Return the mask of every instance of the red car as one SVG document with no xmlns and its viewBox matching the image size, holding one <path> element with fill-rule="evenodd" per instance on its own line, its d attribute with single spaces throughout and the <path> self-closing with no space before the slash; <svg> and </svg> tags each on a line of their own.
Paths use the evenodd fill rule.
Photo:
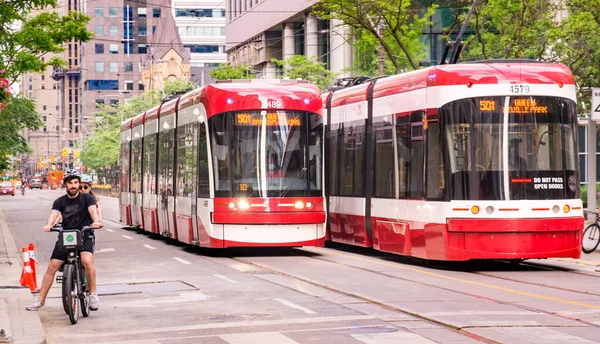
<svg viewBox="0 0 600 344">
<path fill-rule="evenodd" d="M 15 190 L 13 186 L 10 182 L 4 182 L 0 183 L 0 195 L 10 195 L 15 196 Z"/>
</svg>

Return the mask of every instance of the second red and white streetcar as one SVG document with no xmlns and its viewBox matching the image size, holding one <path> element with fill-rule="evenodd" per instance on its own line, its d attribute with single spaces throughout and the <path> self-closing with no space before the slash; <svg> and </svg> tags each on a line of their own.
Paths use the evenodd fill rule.
<svg viewBox="0 0 600 344">
<path fill-rule="evenodd" d="M 323 176 L 323 126 L 321 93 L 315 85 L 298 81 L 258 81 L 226 82 L 209 85 L 162 104 L 123 123 L 121 130 L 121 156 L 122 176 L 121 216 L 122 222 L 171 237 L 185 243 L 214 248 L 238 246 L 322 246 L 325 238 L 325 218 Z"/>
</svg>

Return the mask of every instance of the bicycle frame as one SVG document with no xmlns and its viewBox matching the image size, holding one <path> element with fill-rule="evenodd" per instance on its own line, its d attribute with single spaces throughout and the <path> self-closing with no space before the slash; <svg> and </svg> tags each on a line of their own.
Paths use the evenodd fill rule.
<svg viewBox="0 0 600 344">
<path fill-rule="evenodd" d="M 82 314 L 85 317 L 89 316 L 90 309 L 89 288 L 85 275 L 85 269 L 81 261 L 80 254 L 83 248 L 83 239 L 85 232 L 93 228 L 85 226 L 82 230 L 74 229 L 64 229 L 59 225 L 52 228 L 51 231 L 59 232 L 59 243 L 64 247 L 67 252 L 67 259 L 64 264 L 63 276 L 57 276 L 57 282 L 63 284 L 62 293 L 63 308 L 68 315 L 72 324 L 77 324 L 79 313 L 78 303 L 80 305 Z"/>
</svg>

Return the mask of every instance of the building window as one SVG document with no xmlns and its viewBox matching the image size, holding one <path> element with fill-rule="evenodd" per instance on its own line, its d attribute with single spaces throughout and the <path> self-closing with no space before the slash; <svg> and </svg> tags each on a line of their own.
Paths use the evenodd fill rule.
<svg viewBox="0 0 600 344">
<path fill-rule="evenodd" d="M 118 26 L 114 25 L 110 25 L 112 26 L 109 26 L 109 35 L 112 36 L 118 36 Z"/>
<path fill-rule="evenodd" d="M 57 84 L 55 83 L 53 83 L 53 89 L 57 89 Z"/>
<path fill-rule="evenodd" d="M 118 17 L 118 8 L 112 7 L 110 7 L 109 10 L 109 17 L 113 18 Z"/>
<path fill-rule="evenodd" d="M 110 62 L 109 65 L 109 71 L 115 73 L 119 71 L 118 65 L 119 66 L 118 62 Z"/>
<path fill-rule="evenodd" d="M 154 34 L 156 30 L 156 26 L 157 27 L 155 24 L 153 27 L 152 25 L 152 34 Z"/>
<path fill-rule="evenodd" d="M 104 72 L 104 62 L 96 62 L 95 65 L 95 71 L 98 72 Z"/>
<path fill-rule="evenodd" d="M 46 105 L 43 105 L 43 109 L 44 111 L 48 108 L 47 107 Z"/>
<path fill-rule="evenodd" d="M 46 122 L 47 120 L 47 116 L 43 116 L 43 121 Z"/>
<path fill-rule="evenodd" d="M 104 44 L 100 43 L 102 44 L 95 44 L 95 53 L 98 54 L 103 54 L 104 52 Z"/>
<path fill-rule="evenodd" d="M 139 27 L 138 25 L 138 35 L 141 36 L 146 36 L 147 34 L 147 27 L 145 26 L 140 25 Z"/>
<path fill-rule="evenodd" d="M 118 54 L 118 44 L 110 44 L 109 47 L 110 54 Z"/>
<path fill-rule="evenodd" d="M 138 44 L 138 53 L 143 54 L 147 53 L 147 45 L 145 44 Z"/>
<path fill-rule="evenodd" d="M 47 130 L 47 129 L 45 126 L 43 129 L 43 132 L 46 132 Z"/>
<path fill-rule="evenodd" d="M 124 65 L 124 71 L 127 72 L 133 72 L 133 62 L 125 62 Z"/>
<path fill-rule="evenodd" d="M 59 110 L 59 106 L 57 104 L 56 109 L 57 110 Z"/>
<path fill-rule="evenodd" d="M 132 91 L 133 89 L 133 81 L 129 80 L 125 80 L 124 82 L 125 86 L 125 90 L 127 90 Z"/>
<path fill-rule="evenodd" d="M 97 18 L 101 18 L 105 15 L 104 14 L 103 8 L 95 8 L 94 13 L 95 13 L 95 17 Z"/>
<path fill-rule="evenodd" d="M 213 9 L 193 9 L 177 8 L 175 14 L 176 17 L 213 17 Z"/>
<path fill-rule="evenodd" d="M 139 84 L 139 90 L 142 91 L 144 90 L 144 85 L 142 81 L 140 79 Z"/>
<path fill-rule="evenodd" d="M 118 90 L 118 80 L 88 80 L 87 83 L 87 89 L 90 90 Z"/>
<path fill-rule="evenodd" d="M 138 17 L 141 18 L 146 18 L 147 10 L 148 9 L 144 8 L 140 7 L 142 8 L 138 8 Z"/>
<path fill-rule="evenodd" d="M 104 99 L 96 99 L 95 104 L 96 102 L 96 107 L 98 108 L 104 106 L 105 102 Z"/>
<path fill-rule="evenodd" d="M 184 45 L 184 48 L 189 48 L 191 53 L 219 53 L 219 45 Z"/>
<path fill-rule="evenodd" d="M 120 100 L 111 98 L 109 101 L 110 106 L 116 106 L 114 107 L 118 106 L 119 102 L 119 101 Z"/>
<path fill-rule="evenodd" d="M 45 84 L 42 84 L 41 87 L 42 90 L 46 89 L 45 88 Z"/>
<path fill-rule="evenodd" d="M 44 81 L 45 80 L 45 76 L 43 73 L 41 76 L 41 80 Z"/>
<path fill-rule="evenodd" d="M 97 25 L 95 26 L 95 30 L 94 32 L 96 37 L 100 36 L 103 36 L 104 32 L 104 26 L 102 25 Z"/>
<path fill-rule="evenodd" d="M 153 8 L 153 18 L 160 18 L 161 16 L 161 9 L 159 8 Z"/>
</svg>

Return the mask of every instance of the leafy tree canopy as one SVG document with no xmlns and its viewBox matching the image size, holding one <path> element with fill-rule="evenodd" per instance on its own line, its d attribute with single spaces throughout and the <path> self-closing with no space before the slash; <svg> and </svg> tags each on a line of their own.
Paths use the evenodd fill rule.
<svg viewBox="0 0 600 344">
<path fill-rule="evenodd" d="M 63 45 L 71 40 L 88 41 L 93 35 L 86 30 L 86 25 L 89 20 L 87 16 L 77 12 L 71 12 L 65 16 L 61 16 L 56 12 L 41 12 L 36 15 L 31 15 L 34 10 L 42 8 L 52 8 L 57 6 L 57 0 L 29 0 L 25 1 L 0 1 L 0 72 L 6 81 L 1 80 L 0 93 L 0 102 L 2 106 L 0 110 L 0 173 L 8 169 L 7 156 L 30 152 L 26 140 L 20 133 L 23 129 L 37 130 L 42 124 L 31 100 L 11 95 L 8 91 L 8 86 L 16 81 L 20 75 L 30 72 L 44 72 L 48 66 L 64 66 L 64 61 L 57 57 L 41 60 L 46 53 L 59 53 L 65 50 Z"/>
<path fill-rule="evenodd" d="M 296 55 L 284 60 L 278 60 L 274 58 L 271 61 L 283 69 L 283 77 L 286 77 L 290 79 L 300 79 L 309 81 L 315 84 L 322 90 L 324 90 L 330 87 L 337 74 L 327 69 L 325 63 L 317 61 L 317 57 L 315 56 L 308 58 L 303 55 Z"/>
<path fill-rule="evenodd" d="M 251 72 L 248 66 L 244 65 L 237 66 L 233 66 L 229 64 L 221 64 L 220 66 L 211 70 L 209 74 L 213 79 L 218 80 L 248 79 L 254 79 L 255 75 Z"/>
<path fill-rule="evenodd" d="M 418 68 L 418 62 L 425 57 L 425 46 L 420 40 L 420 36 L 423 32 L 424 27 L 430 23 L 430 19 L 438 5 L 434 4 L 424 9 L 420 1 L 416 2 L 409 0 L 321 0 L 313 8 L 313 13 L 323 19 L 337 19 L 362 34 L 365 39 L 373 40 L 382 45 L 386 55 L 386 59 L 390 61 L 397 73 Z M 379 24 L 383 25 L 383 34 L 379 34 Z M 337 30 L 333 26 L 332 31 Z"/>
<path fill-rule="evenodd" d="M 120 126 L 123 121 L 127 119 L 135 116 L 161 103 L 162 93 L 156 89 L 130 98 L 125 103 L 114 106 L 103 105 L 96 114 L 96 127 L 91 135 L 86 138 L 82 148 L 81 158 L 83 163 L 92 169 L 97 169 L 109 165 L 116 166 L 119 158 Z M 164 84 L 164 91 L 166 96 L 181 94 L 193 89 L 197 86 L 190 81 L 185 79 L 169 80 Z"/>
</svg>

